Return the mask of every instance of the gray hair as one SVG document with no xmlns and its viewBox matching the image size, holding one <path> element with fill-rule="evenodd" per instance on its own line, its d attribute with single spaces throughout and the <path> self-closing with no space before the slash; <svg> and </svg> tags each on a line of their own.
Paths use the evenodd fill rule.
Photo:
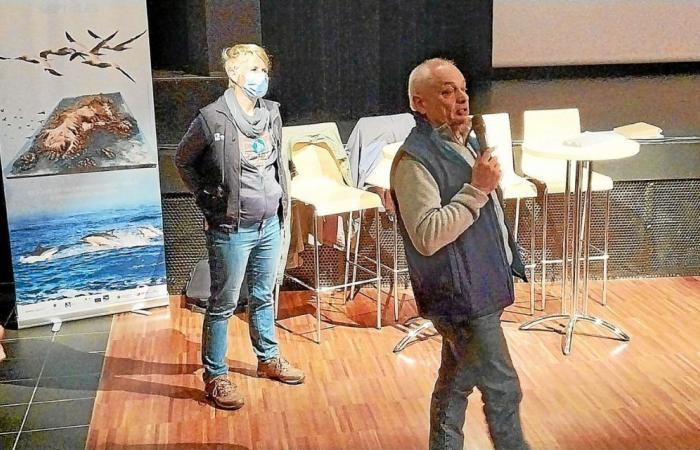
<svg viewBox="0 0 700 450">
<path fill-rule="evenodd" d="M 448 64 L 456 67 L 454 61 L 443 58 L 431 58 L 422 62 L 410 72 L 408 80 L 408 97 L 411 110 L 415 111 L 412 97 L 416 94 L 416 86 L 425 80 L 431 77 L 431 71 L 436 67 Z"/>
</svg>

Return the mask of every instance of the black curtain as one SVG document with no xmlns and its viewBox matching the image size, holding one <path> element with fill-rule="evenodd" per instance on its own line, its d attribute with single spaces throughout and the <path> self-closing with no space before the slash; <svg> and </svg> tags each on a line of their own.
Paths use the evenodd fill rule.
<svg viewBox="0 0 700 450">
<path fill-rule="evenodd" d="M 156 70 L 166 70 L 185 71 L 189 68 L 188 49 L 188 6 L 192 1 L 184 2 L 180 0 L 147 0 L 148 21 L 149 29 L 149 38 L 151 46 L 151 60 L 152 68 Z"/>
<path fill-rule="evenodd" d="M 407 112 L 407 75 L 413 67 L 426 58 L 440 56 L 453 59 L 470 80 L 487 78 L 491 72 L 492 1 L 445 0 L 440 2 L 425 0 L 291 0 L 285 1 L 261 0 L 261 15 L 263 43 L 273 58 L 271 97 L 281 102 L 286 120 L 313 121 L 354 119 L 369 115 Z"/>
</svg>

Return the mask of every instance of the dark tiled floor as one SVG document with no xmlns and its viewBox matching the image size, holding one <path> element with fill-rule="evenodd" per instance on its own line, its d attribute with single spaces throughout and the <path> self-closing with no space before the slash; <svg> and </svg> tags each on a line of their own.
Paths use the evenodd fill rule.
<svg viewBox="0 0 700 450">
<path fill-rule="evenodd" d="M 7 434 L 0 434 L 0 448 L 5 449 L 12 449 L 17 436 L 17 433 L 9 433 Z"/>
<path fill-rule="evenodd" d="M 39 431 L 26 431 L 21 433 L 20 438 L 15 449 L 30 449 L 34 450 L 39 449 L 74 449 L 79 450 L 84 448 L 87 438 L 89 428 L 86 424 L 85 426 Z"/>
<path fill-rule="evenodd" d="M 19 404 L 29 403 L 37 383 L 37 379 L 29 379 L 25 380 L 16 380 L 8 382 L 4 382 L 0 383 L 0 406 Z"/>
<path fill-rule="evenodd" d="M 7 330 L 3 344 L 9 358 L 0 364 L 0 449 L 41 449 L 45 448 L 74 449 L 84 448 L 109 336 L 112 318 L 109 316 L 64 323 L 59 332 L 53 333 L 50 326 L 39 327 L 23 330 Z"/>
<path fill-rule="evenodd" d="M 0 408 L 0 432 L 4 433 L 9 432 L 15 432 L 20 431 L 23 418 L 28 407 L 27 404 L 20 405 L 8 406 Z"/>
<path fill-rule="evenodd" d="M 50 336 L 45 338 L 25 339 L 17 339 L 13 341 L 8 341 L 3 344 L 8 359 L 27 358 L 43 358 L 49 347 Z M 7 334 L 6 339 L 10 339 L 10 334 L 17 331 L 7 330 Z"/>
<path fill-rule="evenodd" d="M 74 376 L 92 373 L 101 372 L 102 365 L 104 360 L 104 353 L 93 353 L 76 351 L 66 347 L 59 347 L 48 356 L 43 375 L 47 377 Z"/>
<path fill-rule="evenodd" d="M 84 425 L 89 425 L 94 401 L 94 397 L 89 399 L 79 400 L 56 401 L 44 403 L 32 403 L 26 418 L 22 432 L 27 431 L 57 428 Z"/>
<path fill-rule="evenodd" d="M 0 364 L 0 380 L 13 380 L 38 378 L 45 358 L 19 358 L 17 359 L 7 359 Z"/>
<path fill-rule="evenodd" d="M 100 377 L 100 373 L 96 373 L 91 375 L 86 375 L 63 377 L 42 377 L 39 382 L 37 391 L 34 398 L 34 402 L 41 402 L 68 399 L 78 399 L 94 397 L 99 385 Z"/>
</svg>

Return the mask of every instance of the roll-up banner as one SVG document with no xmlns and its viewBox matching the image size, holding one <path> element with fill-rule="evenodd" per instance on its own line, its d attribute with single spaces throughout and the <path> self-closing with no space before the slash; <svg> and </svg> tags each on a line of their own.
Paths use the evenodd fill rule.
<svg viewBox="0 0 700 450">
<path fill-rule="evenodd" d="M 166 277 L 146 4 L 145 0 L 73 0 L 51 1 L 4 0 L 0 6 L 0 163 L 2 167 L 16 294 L 17 319 L 20 328 L 167 304 Z"/>
</svg>

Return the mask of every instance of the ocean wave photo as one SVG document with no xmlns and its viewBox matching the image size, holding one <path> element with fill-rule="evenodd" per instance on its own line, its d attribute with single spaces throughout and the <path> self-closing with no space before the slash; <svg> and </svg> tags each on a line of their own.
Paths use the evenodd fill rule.
<svg viewBox="0 0 700 450">
<path fill-rule="evenodd" d="M 139 287 L 165 284 L 165 267 L 160 204 L 146 207 L 106 210 L 95 212 L 64 215 L 41 216 L 11 221 L 13 263 L 18 304 L 30 304 L 103 292 L 133 289 Z"/>
</svg>

